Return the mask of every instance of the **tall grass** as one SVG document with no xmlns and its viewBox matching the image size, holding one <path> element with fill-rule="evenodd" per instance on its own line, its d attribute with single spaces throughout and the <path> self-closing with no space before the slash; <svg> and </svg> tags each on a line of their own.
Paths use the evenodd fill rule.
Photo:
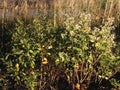
<svg viewBox="0 0 120 90">
<path fill-rule="evenodd" d="M 70 12 L 71 15 L 75 15 L 77 14 L 81 11 L 89 12 L 89 13 L 93 14 L 93 18 L 99 17 L 100 18 L 105 18 L 113 16 L 116 18 L 117 23 L 120 22 L 120 1 L 118 0 L 33 0 L 35 1 L 30 0 L 26 1 L 28 0 L 22 0 L 15 2 L 15 1 L 13 2 L 9 2 L 9 0 L 3 0 L 3 2 L 2 1 L 0 7 L 3 8 L 7 8 L 8 12 L 9 11 L 11 10 L 12 16 L 15 17 L 18 15 L 20 15 L 26 18 L 32 16 L 30 17 L 34 16 L 34 13 L 30 13 L 30 10 L 33 9 L 36 11 L 40 10 L 47 11 L 49 10 L 53 10 L 53 12 L 52 12 L 54 16 L 54 22 L 56 19 L 56 13 L 57 15 L 57 19 L 61 20 L 61 19 L 65 17 L 63 16 L 65 12 Z M 6 14 L 7 16 L 7 10 L 4 15 Z M 4 3 L 6 5 L 2 5 Z"/>
</svg>

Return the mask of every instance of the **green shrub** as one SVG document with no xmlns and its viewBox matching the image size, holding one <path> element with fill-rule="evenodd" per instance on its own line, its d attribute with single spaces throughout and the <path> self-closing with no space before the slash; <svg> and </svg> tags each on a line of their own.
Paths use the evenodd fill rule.
<svg viewBox="0 0 120 90">
<path fill-rule="evenodd" d="M 79 15 L 73 16 L 66 15 L 66 17 L 64 23 L 60 26 L 58 26 L 54 27 L 53 23 L 49 18 L 47 15 L 42 15 L 38 18 L 34 19 L 32 23 L 27 25 L 22 21 L 18 19 L 17 21 L 15 30 L 13 30 L 12 39 L 11 44 L 12 48 L 11 52 L 6 54 L 5 60 L 4 64 L 6 65 L 6 70 L 5 77 L 10 77 L 5 79 L 9 83 L 16 85 L 25 85 L 28 89 L 33 90 L 34 90 L 37 85 L 37 77 L 42 76 L 43 74 L 42 66 L 44 66 L 44 64 L 51 64 L 48 62 L 51 62 L 62 69 L 62 68 L 66 68 L 71 74 L 69 75 L 73 76 L 74 73 L 77 78 L 77 82 L 81 84 L 86 81 L 89 85 L 89 83 L 93 75 L 94 75 L 100 78 L 99 79 L 103 78 L 108 79 L 116 72 L 118 71 L 117 66 L 118 64 L 115 63 L 116 59 L 112 51 L 112 49 L 115 45 L 114 40 L 114 34 L 110 33 L 112 32 L 110 31 L 114 29 L 113 22 L 113 18 L 109 18 L 99 27 L 92 27 L 91 22 L 91 15 L 86 13 L 80 13 Z M 78 72 L 80 72 L 80 76 L 78 78 Z"/>
<path fill-rule="evenodd" d="M 89 82 L 89 79 L 90 81 L 92 75 L 94 74 L 99 77 L 102 78 L 108 79 L 119 69 L 115 69 L 114 65 L 117 63 L 113 62 L 117 59 L 116 58 L 113 54 L 112 49 L 115 45 L 114 38 L 114 34 L 112 34 L 111 30 L 114 30 L 113 22 L 114 20 L 113 18 L 109 18 L 99 27 L 92 27 L 91 24 L 91 16 L 90 14 L 82 13 L 75 17 L 72 16 L 72 17 L 67 16 L 65 23 L 66 32 L 68 32 L 60 35 L 65 37 L 62 38 L 64 39 L 68 36 L 69 36 L 67 42 L 64 43 L 68 43 L 70 44 L 66 47 L 66 44 L 65 47 L 67 48 L 67 51 L 63 50 L 63 51 L 59 53 L 59 60 L 58 58 L 57 62 L 63 62 L 69 64 L 69 62 L 73 62 L 72 66 L 74 69 L 79 68 L 78 71 L 80 70 L 81 74 L 78 80 L 79 83 L 83 83 L 85 81 Z"/>
</svg>

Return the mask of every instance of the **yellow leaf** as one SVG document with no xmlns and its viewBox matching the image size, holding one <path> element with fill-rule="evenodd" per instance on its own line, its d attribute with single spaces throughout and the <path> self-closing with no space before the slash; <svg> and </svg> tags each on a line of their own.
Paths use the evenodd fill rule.
<svg viewBox="0 0 120 90">
<path fill-rule="evenodd" d="M 95 46 L 98 47 L 99 45 L 99 43 L 96 43 Z"/>
<path fill-rule="evenodd" d="M 89 40 L 92 42 L 94 42 L 94 40 Z"/>
<path fill-rule="evenodd" d="M 42 64 L 47 64 L 48 63 L 47 58 L 44 58 L 42 62 Z"/>
<path fill-rule="evenodd" d="M 17 70 L 18 72 L 19 70 L 19 66 L 18 62 L 15 66 Z"/>
<path fill-rule="evenodd" d="M 99 20 L 101 18 L 98 16 L 94 19 Z"/>
<path fill-rule="evenodd" d="M 42 61 L 42 64 L 47 64 L 49 62 L 45 61 Z"/>
<path fill-rule="evenodd" d="M 80 90 L 80 84 L 78 82 L 75 86 L 76 89 Z"/>
</svg>

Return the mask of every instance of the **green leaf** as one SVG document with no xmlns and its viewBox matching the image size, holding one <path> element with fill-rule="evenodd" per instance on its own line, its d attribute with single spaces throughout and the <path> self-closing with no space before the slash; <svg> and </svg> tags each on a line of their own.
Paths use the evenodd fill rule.
<svg viewBox="0 0 120 90">
<path fill-rule="evenodd" d="M 23 54 L 24 51 L 22 50 L 20 50 L 13 53 L 14 54 L 18 55 Z"/>
</svg>

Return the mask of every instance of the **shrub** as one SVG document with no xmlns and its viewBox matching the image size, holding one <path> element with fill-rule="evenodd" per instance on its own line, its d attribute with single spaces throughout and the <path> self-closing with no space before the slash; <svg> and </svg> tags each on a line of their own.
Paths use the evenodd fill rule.
<svg viewBox="0 0 120 90">
<path fill-rule="evenodd" d="M 86 82 L 89 84 L 92 77 L 95 76 L 99 77 L 99 81 L 102 78 L 107 79 L 109 79 L 114 73 L 118 71 L 117 66 L 115 62 L 116 58 L 113 53 L 111 48 L 115 46 L 114 40 L 114 34 L 110 31 L 114 29 L 113 22 L 113 18 L 109 18 L 99 27 L 92 27 L 91 22 L 91 15 L 86 13 L 80 13 L 79 15 L 73 16 L 66 15 L 66 17 L 64 22 L 60 27 L 59 25 L 54 27 L 53 23 L 49 18 L 48 16 L 43 14 L 38 18 L 34 19 L 32 23 L 27 25 L 22 21 L 18 19 L 17 22 L 15 30 L 13 30 L 11 46 L 12 46 L 12 48 L 11 52 L 6 54 L 5 61 L 4 63 L 6 67 L 5 79 L 9 83 L 14 84 L 14 86 L 21 85 L 25 85 L 28 89 L 33 90 L 34 90 L 37 85 L 37 78 L 43 76 L 44 71 L 42 66 L 47 65 L 45 64 L 50 64 L 50 62 L 58 67 L 62 68 L 66 68 L 66 70 L 70 72 L 70 77 L 74 77 L 76 82 L 77 83 L 82 84 Z M 44 81 L 42 82 L 46 82 L 48 81 Z"/>
<path fill-rule="evenodd" d="M 67 49 L 67 51 L 63 50 L 63 51 L 59 53 L 59 60 L 58 58 L 57 62 L 63 62 L 69 64 L 69 62 L 72 62 L 72 66 L 74 69 L 75 72 L 77 68 L 77 72 L 80 71 L 80 75 L 78 77 L 78 73 L 76 74 L 78 78 L 77 77 L 77 82 L 82 84 L 83 83 L 87 81 L 88 85 L 89 83 L 89 79 L 90 81 L 93 75 L 97 76 L 101 78 L 109 79 L 117 70 L 117 68 L 115 71 L 114 67 L 116 63 L 114 62 L 116 59 L 116 58 L 113 54 L 112 49 L 115 45 L 114 40 L 114 35 L 111 30 L 114 30 L 113 22 L 114 20 L 113 18 L 109 18 L 99 27 L 92 27 L 91 24 L 91 16 L 90 14 L 82 13 L 77 16 L 73 17 L 74 16 L 70 17 L 68 16 L 66 19 L 65 24 L 66 32 L 68 32 L 60 35 L 64 37 L 63 38 L 64 40 L 67 36 L 68 38 L 67 42 L 64 43 L 68 43 L 70 44 L 66 47 Z"/>
</svg>

